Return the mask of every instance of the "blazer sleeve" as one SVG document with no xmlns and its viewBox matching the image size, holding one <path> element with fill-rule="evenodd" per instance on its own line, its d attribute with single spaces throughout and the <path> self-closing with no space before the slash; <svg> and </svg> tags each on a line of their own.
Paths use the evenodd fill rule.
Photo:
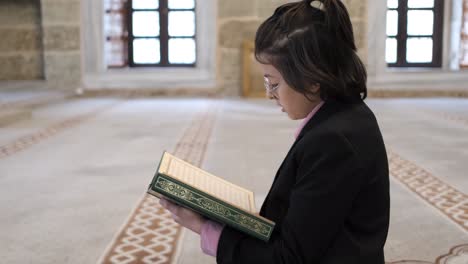
<svg viewBox="0 0 468 264">
<path fill-rule="evenodd" d="M 283 221 L 268 243 L 250 237 L 226 226 L 220 237 L 217 254 L 217 263 L 224 264 L 240 263 L 244 264 L 277 263 L 316 263 L 326 252 L 350 211 L 355 197 L 359 191 L 363 178 L 355 150 L 344 136 L 330 131 L 321 133 L 310 131 L 298 144 L 296 154 L 298 165 L 295 183 L 289 198 L 289 208 Z"/>
</svg>

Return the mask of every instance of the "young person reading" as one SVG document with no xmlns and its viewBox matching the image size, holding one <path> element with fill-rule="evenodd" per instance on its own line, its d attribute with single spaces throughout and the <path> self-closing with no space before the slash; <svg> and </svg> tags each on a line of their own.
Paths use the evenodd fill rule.
<svg viewBox="0 0 468 264">
<path fill-rule="evenodd" d="M 304 119 L 295 135 L 296 139 L 276 174 L 270 190 L 261 208 L 260 215 L 275 222 L 276 226 L 268 242 L 264 242 L 207 219 L 189 210 L 162 199 L 161 204 L 172 213 L 175 221 L 201 235 L 202 251 L 216 257 L 218 263 L 267 264 L 281 263 L 362 264 L 384 264 L 384 249 L 389 223 L 389 172 L 385 147 L 375 116 L 364 102 L 367 94 L 365 68 L 357 55 L 351 22 L 347 10 L 340 0 L 289 2 L 277 8 L 272 16 L 262 23 L 255 36 L 255 55 L 262 68 L 268 97 L 276 102 L 292 120 Z"/>
</svg>

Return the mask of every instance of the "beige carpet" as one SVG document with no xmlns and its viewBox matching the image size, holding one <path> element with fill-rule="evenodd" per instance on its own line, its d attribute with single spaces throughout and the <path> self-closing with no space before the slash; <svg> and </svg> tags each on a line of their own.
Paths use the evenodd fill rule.
<svg viewBox="0 0 468 264">
<path fill-rule="evenodd" d="M 264 100 L 164 98 L 142 99 L 84 99 L 76 98 L 42 105 L 34 109 L 31 118 L 18 120 L 0 128 L 0 210 L 5 213 L 0 216 L 0 257 L 4 263 L 213 263 L 214 259 L 200 253 L 198 236 L 177 226 L 166 212 L 159 207 L 155 198 L 143 194 L 153 175 L 162 151 L 167 150 L 213 173 L 255 191 L 258 205 L 262 202 L 277 168 L 293 140 L 292 135 L 298 123 L 289 120 L 270 102 Z M 392 210 L 390 231 L 385 250 L 388 263 L 468 264 L 468 176 L 468 99 L 439 99 L 369 99 L 368 103 L 377 115 L 388 148 L 392 178 L 391 182 Z M 2 94 L 2 103 L 13 107 L 17 104 L 34 103 L 31 98 L 21 100 L 17 95 L 12 102 Z"/>
<path fill-rule="evenodd" d="M 156 198 L 147 195 L 144 199 L 136 208 L 130 219 L 119 233 L 118 238 L 112 242 L 110 249 L 99 263 L 147 263 L 176 263 L 179 255 L 181 238 L 180 229 L 171 219 L 169 214 L 160 207 Z M 442 182 L 423 169 L 393 153 L 389 153 L 390 169 L 392 177 L 438 210 L 462 229 L 468 231 L 468 197 L 464 194 Z M 391 264 L 400 264 L 404 263 L 411 264 L 468 264 L 468 244 L 456 245 L 446 254 L 439 256 L 434 262 L 406 260 L 387 263 Z"/>
<path fill-rule="evenodd" d="M 182 228 L 171 219 L 170 214 L 159 205 L 157 198 L 146 194 L 136 208 L 110 245 L 108 249 L 98 263 L 176 263 L 178 258 L 181 244 L 182 232 Z M 216 106 L 210 105 L 195 117 L 195 118 L 171 153 L 197 166 L 201 166 L 213 125 L 216 113 Z"/>
</svg>

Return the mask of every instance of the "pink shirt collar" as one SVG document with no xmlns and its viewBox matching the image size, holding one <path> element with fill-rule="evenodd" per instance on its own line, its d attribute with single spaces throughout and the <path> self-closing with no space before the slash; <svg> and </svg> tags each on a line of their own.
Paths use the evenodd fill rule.
<svg viewBox="0 0 468 264">
<path fill-rule="evenodd" d="M 308 122 L 316 113 L 321 107 L 324 103 L 324 101 L 323 101 L 320 103 L 312 109 L 312 110 L 307 116 L 301 123 L 301 124 L 297 130 L 296 130 L 295 134 L 295 138 L 297 138 L 302 130 L 303 128 Z"/>
</svg>

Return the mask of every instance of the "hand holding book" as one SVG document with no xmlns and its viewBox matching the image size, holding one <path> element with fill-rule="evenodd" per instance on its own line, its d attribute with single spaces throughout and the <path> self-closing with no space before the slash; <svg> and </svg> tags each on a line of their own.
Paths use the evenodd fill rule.
<svg viewBox="0 0 468 264">
<path fill-rule="evenodd" d="M 172 213 L 172 217 L 174 221 L 183 226 L 191 230 L 196 233 L 200 234 L 202 226 L 205 220 L 205 218 L 192 210 L 185 208 L 174 203 L 170 201 L 163 197 L 159 200 L 161 206 Z"/>
<path fill-rule="evenodd" d="M 157 170 L 151 183 L 148 188 L 148 193 L 157 197 L 166 197 L 166 200 L 174 201 L 170 204 L 167 204 L 173 211 L 177 217 L 181 217 L 179 221 L 187 221 L 180 224 L 185 226 L 184 223 L 191 226 L 187 228 L 195 231 L 199 229 L 199 225 L 203 218 L 198 218 L 190 209 L 198 213 L 217 222 L 228 225 L 240 231 L 260 239 L 267 242 L 271 236 L 275 223 L 259 215 L 255 208 L 253 192 L 236 185 L 209 173 L 166 152 L 164 152 Z M 189 223 L 191 219 L 199 219 L 193 223 Z M 181 208 L 181 206 L 189 208 L 189 209 Z"/>
</svg>

